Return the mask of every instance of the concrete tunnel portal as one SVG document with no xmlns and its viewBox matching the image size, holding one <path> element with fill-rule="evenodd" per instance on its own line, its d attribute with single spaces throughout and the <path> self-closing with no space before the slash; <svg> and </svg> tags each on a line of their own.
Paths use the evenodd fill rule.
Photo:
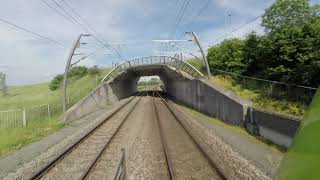
<svg viewBox="0 0 320 180">
<path fill-rule="evenodd" d="M 109 84 L 114 94 L 118 99 L 122 99 L 130 96 L 138 91 L 137 87 L 138 81 L 141 77 L 148 76 L 158 76 L 164 85 L 164 91 L 170 95 L 174 95 L 172 93 L 173 88 L 177 82 L 180 82 L 188 80 L 203 78 L 203 75 L 195 68 L 191 65 L 179 59 L 165 56 L 152 56 L 150 57 L 140 58 L 125 62 L 125 63 L 113 69 L 111 73 L 107 75 L 104 80 Z M 111 76 L 113 77 L 107 80 L 106 81 L 106 77 Z M 114 73 L 114 76 L 111 74 Z M 122 66 L 126 64 L 126 66 Z"/>
<path fill-rule="evenodd" d="M 122 99 L 130 96 L 138 91 L 137 87 L 138 83 L 138 81 L 141 77 L 150 76 L 158 76 L 163 83 L 164 85 L 164 89 L 163 89 L 166 93 L 170 94 L 170 87 L 174 82 L 186 80 L 184 79 L 188 78 L 181 73 L 181 72 L 174 70 L 169 67 L 165 65 L 145 65 L 147 66 L 142 66 L 131 68 L 126 70 L 126 72 L 117 77 L 112 81 L 111 80 L 110 85 L 114 91 L 113 91 L 117 97 L 117 98 Z"/>
</svg>

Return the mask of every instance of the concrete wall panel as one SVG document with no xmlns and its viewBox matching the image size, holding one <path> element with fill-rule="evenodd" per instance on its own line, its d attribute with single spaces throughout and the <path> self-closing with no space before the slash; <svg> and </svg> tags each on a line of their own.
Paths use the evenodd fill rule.
<svg viewBox="0 0 320 180">
<path fill-rule="evenodd" d="M 244 121 L 244 114 L 248 105 L 251 103 L 244 100 L 237 101 L 233 99 L 226 94 L 216 89 L 209 84 L 203 81 L 196 79 L 191 80 L 189 79 L 184 79 L 182 80 L 178 80 L 169 83 L 168 92 L 171 96 L 178 100 L 195 109 L 205 113 L 212 116 L 216 117 L 228 123 L 237 125 L 242 126 Z"/>
<path fill-rule="evenodd" d="M 286 116 L 279 114 L 265 111 L 254 108 L 250 108 L 249 116 L 246 117 L 250 118 L 246 120 L 248 124 L 247 126 L 249 131 L 254 133 L 255 134 L 263 137 L 278 145 L 288 148 L 292 141 L 300 125 L 300 121 L 298 117 L 292 117 Z M 256 129 L 253 132 L 252 129 Z"/>
<path fill-rule="evenodd" d="M 97 88 L 79 102 L 67 110 L 63 115 L 61 120 L 65 122 L 69 122 L 73 121 L 98 110 L 114 103 L 119 100 L 119 99 L 114 92 L 114 90 L 109 84 L 105 83 L 103 83 Z"/>
</svg>

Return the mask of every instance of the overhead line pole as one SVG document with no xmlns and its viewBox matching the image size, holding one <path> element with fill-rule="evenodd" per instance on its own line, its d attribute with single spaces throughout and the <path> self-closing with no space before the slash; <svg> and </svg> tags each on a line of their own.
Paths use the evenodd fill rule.
<svg viewBox="0 0 320 180">
<path fill-rule="evenodd" d="M 70 67 L 72 59 L 73 56 L 75 51 L 80 45 L 80 41 L 82 36 L 88 36 L 90 35 L 80 34 L 74 43 L 73 46 L 70 51 L 67 62 L 65 68 L 63 83 L 63 103 L 62 101 L 63 107 L 63 112 L 65 112 L 67 108 L 67 82 L 68 74 Z"/>
<path fill-rule="evenodd" d="M 194 32 L 186 32 L 187 34 L 191 34 L 193 37 L 194 42 L 196 43 L 200 50 L 203 57 L 203 60 L 205 64 L 207 71 L 207 75 L 209 80 L 211 76 L 211 74 L 210 69 L 206 55 L 204 50 L 203 49 L 197 36 Z"/>
</svg>

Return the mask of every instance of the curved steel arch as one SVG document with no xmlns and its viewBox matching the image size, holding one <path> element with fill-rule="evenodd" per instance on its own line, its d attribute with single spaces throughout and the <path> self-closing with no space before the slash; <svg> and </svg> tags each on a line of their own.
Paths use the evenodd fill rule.
<svg viewBox="0 0 320 180">
<path fill-rule="evenodd" d="M 127 69 L 140 66 L 153 65 L 166 65 L 182 71 L 186 73 L 195 78 L 200 78 L 204 77 L 204 75 L 189 63 L 181 60 L 177 58 L 168 56 L 149 56 L 147 57 L 143 57 L 124 62 L 124 63 L 120 64 L 111 70 L 102 80 L 102 82 L 108 80 L 108 79 L 113 78 L 113 79 L 127 70 Z"/>
</svg>

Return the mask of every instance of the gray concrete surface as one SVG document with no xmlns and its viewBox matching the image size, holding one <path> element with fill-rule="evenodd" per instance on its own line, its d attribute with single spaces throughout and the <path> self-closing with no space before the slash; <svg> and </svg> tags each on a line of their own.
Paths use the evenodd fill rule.
<svg viewBox="0 0 320 180">
<path fill-rule="evenodd" d="M 249 108 L 247 114 L 245 126 L 248 130 L 250 132 L 256 135 L 261 136 L 270 141 L 283 147 L 288 148 L 292 142 L 294 137 L 300 126 L 301 119 L 297 117 L 291 116 L 286 116 L 279 114 L 265 111 L 254 108 Z"/>
<path fill-rule="evenodd" d="M 66 111 L 61 119 L 65 122 L 71 122 L 78 119 L 83 117 L 100 109 L 106 108 L 106 107 L 111 105 L 123 98 L 121 98 L 117 97 L 110 85 L 106 83 L 102 83 L 101 85 L 97 87 L 94 91 L 90 92 L 87 96 L 74 105 Z"/>
<path fill-rule="evenodd" d="M 240 97 L 236 96 L 232 93 L 228 91 L 220 89 L 209 82 L 205 80 L 199 80 L 195 79 L 191 80 L 186 78 L 187 79 L 181 80 L 168 82 L 167 93 L 169 93 L 172 97 L 197 110 L 207 114 L 218 118 L 228 123 L 237 125 L 242 126 L 245 118 L 248 107 L 252 105 L 252 102 L 244 100 Z"/>
</svg>

